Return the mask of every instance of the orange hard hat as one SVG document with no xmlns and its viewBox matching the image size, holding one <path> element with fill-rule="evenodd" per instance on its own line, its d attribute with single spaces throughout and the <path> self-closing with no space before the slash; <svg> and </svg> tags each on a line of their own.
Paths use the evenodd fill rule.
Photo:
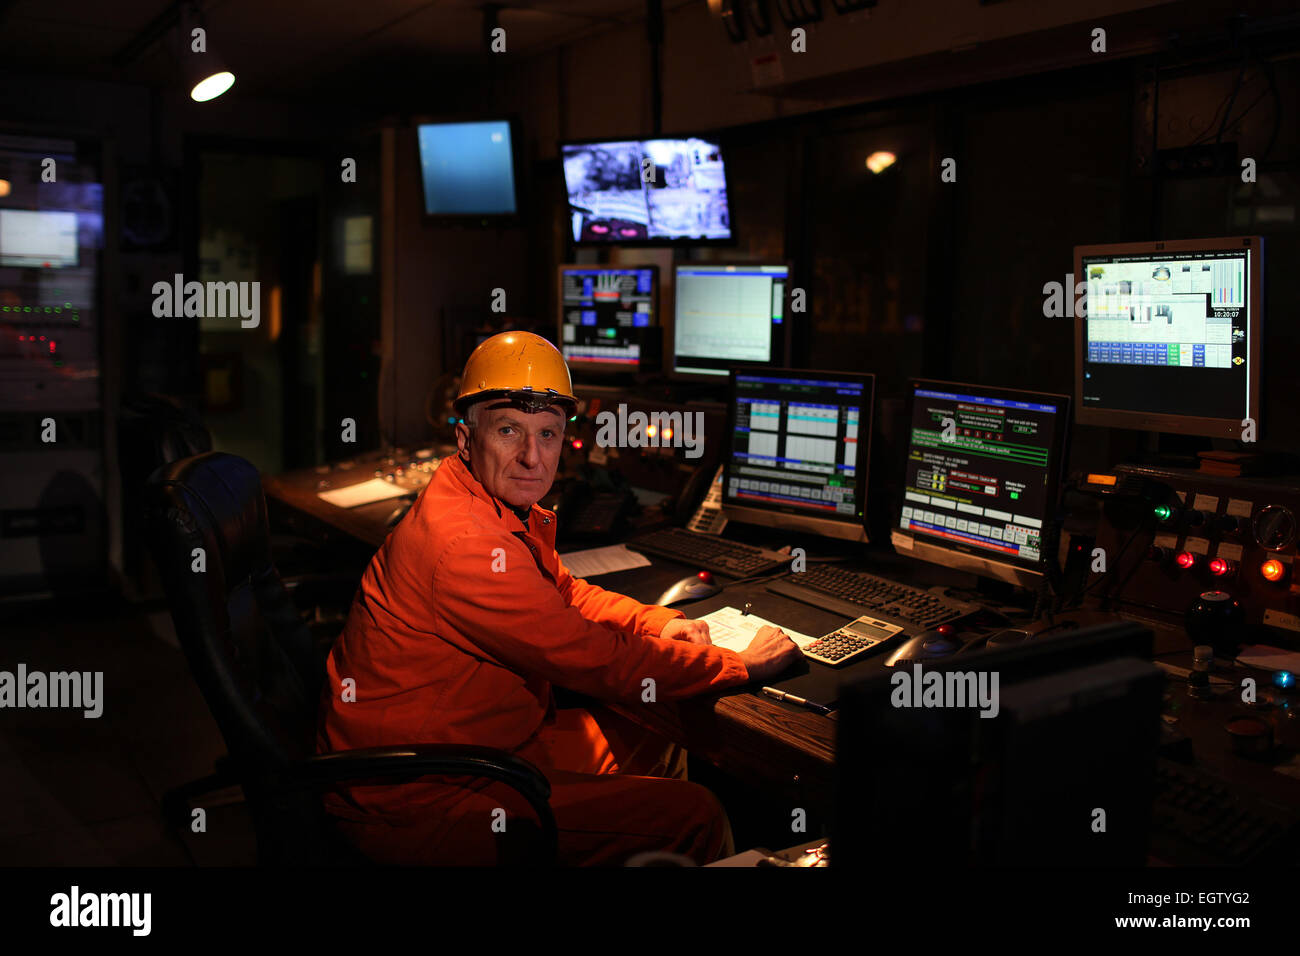
<svg viewBox="0 0 1300 956">
<path fill-rule="evenodd" d="M 539 409 L 556 403 L 567 407 L 566 417 L 576 409 L 577 401 L 572 392 L 571 376 L 563 356 L 553 344 L 539 335 L 522 331 L 507 331 L 492 336 L 479 344 L 467 361 L 462 374 L 460 388 L 453 407 L 463 416 L 468 406 L 479 401 L 495 398 L 503 398 L 522 402 L 531 408 Z"/>
</svg>

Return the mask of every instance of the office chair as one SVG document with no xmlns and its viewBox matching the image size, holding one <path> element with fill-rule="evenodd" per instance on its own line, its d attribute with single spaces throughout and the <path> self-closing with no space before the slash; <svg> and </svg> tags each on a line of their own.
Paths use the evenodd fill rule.
<svg viewBox="0 0 1300 956">
<path fill-rule="evenodd" d="M 242 787 L 254 821 L 260 863 L 280 864 L 364 862 L 332 832 L 320 798 L 323 791 L 351 779 L 408 781 L 429 775 L 495 779 L 515 789 L 534 809 L 540 834 L 540 864 L 555 862 L 557 831 L 549 803 L 550 783 L 533 764 L 507 752 L 485 747 L 438 744 L 410 744 L 318 755 L 314 753 L 318 704 L 324 681 L 325 655 L 299 616 L 271 560 L 265 502 L 257 470 L 243 458 L 214 451 L 164 465 L 151 477 L 148 489 L 150 543 L 164 582 L 178 636 L 193 673 L 228 747 L 227 772 Z M 195 572 L 196 550 L 202 549 L 206 570 Z M 198 782 L 184 788 L 183 798 L 197 791 Z M 176 797 L 164 812 L 175 812 Z"/>
</svg>

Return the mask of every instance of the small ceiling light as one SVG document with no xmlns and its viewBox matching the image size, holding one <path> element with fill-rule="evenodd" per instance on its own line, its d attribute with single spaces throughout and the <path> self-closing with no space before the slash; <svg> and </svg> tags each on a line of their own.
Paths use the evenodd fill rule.
<svg viewBox="0 0 1300 956">
<path fill-rule="evenodd" d="M 180 19 L 180 35 L 183 72 L 192 99 L 196 102 L 207 102 L 220 96 L 233 86 L 235 77 L 222 60 L 209 50 L 207 30 L 200 4 L 196 2 L 183 3 Z"/>
<path fill-rule="evenodd" d="M 873 174 L 878 174 L 896 162 L 896 154 L 886 151 L 876 151 L 869 155 L 866 160 L 866 166 Z"/>
</svg>

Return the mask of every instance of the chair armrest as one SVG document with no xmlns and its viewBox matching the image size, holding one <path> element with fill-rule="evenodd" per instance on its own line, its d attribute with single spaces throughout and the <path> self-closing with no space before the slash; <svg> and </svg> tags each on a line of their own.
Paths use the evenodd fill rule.
<svg viewBox="0 0 1300 956">
<path fill-rule="evenodd" d="M 487 777 L 505 783 L 526 799 L 538 817 L 547 861 L 554 862 L 558 843 L 557 825 L 549 803 L 551 788 L 546 776 L 528 760 L 499 749 L 479 746 L 452 744 L 417 744 L 413 745 L 368 748 L 319 754 L 309 757 L 295 768 L 298 784 L 319 788 L 348 780 L 382 777 L 409 779 L 432 775 Z"/>
</svg>

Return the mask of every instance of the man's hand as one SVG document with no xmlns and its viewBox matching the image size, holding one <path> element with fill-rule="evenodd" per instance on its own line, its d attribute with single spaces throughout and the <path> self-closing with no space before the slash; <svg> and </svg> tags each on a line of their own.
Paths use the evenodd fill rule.
<svg viewBox="0 0 1300 956">
<path fill-rule="evenodd" d="M 682 618 L 676 618 L 669 621 L 662 630 L 659 636 L 666 639 L 681 640 L 692 643 L 705 644 L 711 644 L 707 622 Z"/>
<path fill-rule="evenodd" d="M 783 631 L 773 626 L 765 626 L 758 629 L 752 641 L 740 654 L 746 666 L 751 680 L 763 680 L 783 672 L 798 660 L 802 654 L 798 647 Z"/>
</svg>

